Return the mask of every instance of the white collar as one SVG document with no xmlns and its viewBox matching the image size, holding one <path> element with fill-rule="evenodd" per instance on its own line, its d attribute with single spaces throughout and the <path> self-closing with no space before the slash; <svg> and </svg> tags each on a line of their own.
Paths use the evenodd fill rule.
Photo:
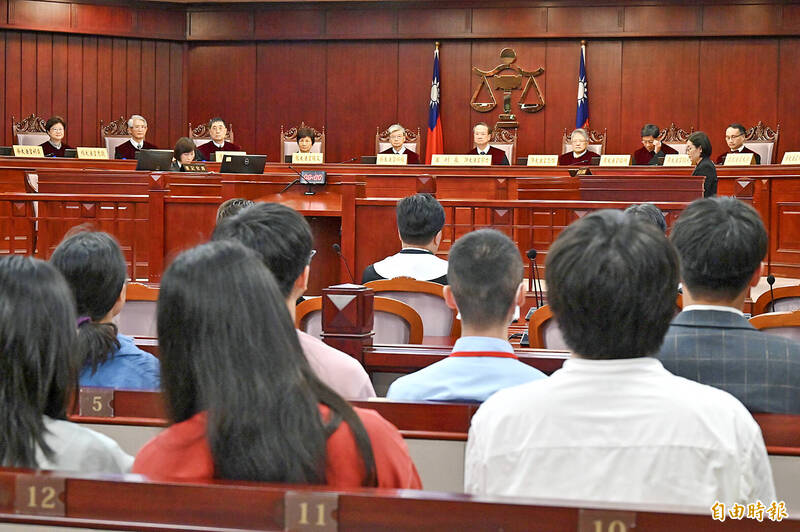
<svg viewBox="0 0 800 532">
<path fill-rule="evenodd" d="M 223 140 L 222 144 L 218 144 L 217 142 L 212 140 L 212 141 L 215 146 L 219 148 L 223 148 L 225 144 L 225 141 Z"/>
<path fill-rule="evenodd" d="M 732 151 L 741 153 L 745 147 L 743 143 L 742 146 L 741 146 L 735 150 L 732 150 Z"/>
<path fill-rule="evenodd" d="M 392 149 L 393 153 L 398 154 L 402 154 L 406 151 L 406 147 L 405 146 L 401 146 L 400 150 L 398 152 L 393 146 Z"/>
<path fill-rule="evenodd" d="M 143 140 L 140 142 L 135 141 L 132 137 L 130 140 L 130 142 L 134 147 L 138 149 L 142 149 L 143 147 Z"/>
<path fill-rule="evenodd" d="M 53 143 L 51 139 L 48 139 L 48 141 L 51 145 L 52 146 L 57 149 L 60 149 L 62 145 L 62 143 L 58 143 L 58 144 Z"/>
<path fill-rule="evenodd" d="M 478 154 L 481 154 L 488 155 L 491 148 L 491 145 L 487 144 L 485 148 L 483 149 L 480 148 L 476 146 L 476 150 Z"/>
<path fill-rule="evenodd" d="M 585 155 L 586 154 L 588 150 L 585 150 L 579 154 L 575 155 L 573 151 L 573 155 L 576 159 L 581 157 Z"/>
<path fill-rule="evenodd" d="M 722 311 L 734 313 L 744 317 L 743 311 L 732 307 L 719 305 L 714 305 L 694 304 L 692 305 L 688 305 L 682 309 L 682 311 L 703 310 Z"/>
</svg>

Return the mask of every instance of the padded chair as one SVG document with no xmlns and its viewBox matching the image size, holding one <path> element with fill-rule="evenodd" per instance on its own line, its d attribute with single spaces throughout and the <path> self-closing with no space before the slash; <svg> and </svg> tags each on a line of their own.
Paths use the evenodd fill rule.
<svg viewBox="0 0 800 532">
<path fill-rule="evenodd" d="M 602 133 L 595 130 L 589 130 L 589 142 L 586 150 L 602 155 L 605 155 L 607 136 L 607 128 L 604 128 Z M 565 128 L 563 132 L 562 141 L 562 154 L 573 151 L 571 142 L 570 141 L 571 133 Z"/>
<path fill-rule="evenodd" d="M 419 156 L 421 162 L 425 160 L 421 152 L 420 135 L 420 128 L 418 127 L 416 132 L 410 129 L 405 129 L 405 140 L 403 144 L 405 148 L 414 152 Z M 382 131 L 378 128 L 376 128 L 375 145 L 376 155 L 390 148 L 391 144 L 389 140 L 389 134 L 388 129 Z"/>
<path fill-rule="evenodd" d="M 310 127 L 314 132 L 315 141 L 311 149 L 311 153 L 325 153 L 325 129 L 323 127 L 321 132 L 312 127 L 308 126 L 303 122 L 297 127 L 293 127 L 285 131 L 283 124 L 281 127 L 281 152 L 280 161 L 283 162 L 286 155 L 291 155 L 299 150 L 297 143 L 297 132 L 299 128 Z"/>
<path fill-rule="evenodd" d="M 673 121 L 668 128 L 662 130 L 658 137 L 658 140 L 676 150 L 680 154 L 686 154 L 686 142 L 688 141 L 688 137 L 695 131 L 693 125 L 688 132 L 676 126 Z"/>
<path fill-rule="evenodd" d="M 774 295 L 774 308 L 771 302 L 773 301 L 770 290 L 766 291 L 757 298 L 752 307 L 752 313 L 754 316 L 764 314 L 768 312 L 788 312 L 800 310 L 800 284 L 793 286 L 789 286 L 777 287 L 773 289 Z"/>
<path fill-rule="evenodd" d="M 398 300 L 376 296 L 373 303 L 374 313 L 374 322 L 373 327 L 374 333 L 373 342 L 377 344 L 421 344 L 424 333 L 422 318 L 412 307 Z M 321 339 L 322 331 L 321 321 L 322 313 L 322 297 L 315 297 L 304 300 L 296 308 L 296 327 L 313 336 Z"/>
<path fill-rule="evenodd" d="M 795 341 L 800 341 L 800 310 L 796 310 L 791 312 L 778 312 L 762 314 L 751 318 L 750 323 L 756 328 L 764 332 L 785 337 Z"/>
<path fill-rule="evenodd" d="M 208 142 L 211 141 L 209 130 L 209 122 L 199 125 L 193 128 L 191 122 L 188 123 L 188 136 L 195 144 L 195 146 L 199 146 Z M 225 137 L 225 140 L 234 144 L 234 138 L 233 125 L 229 124 L 227 128 L 227 133 Z"/>
<path fill-rule="evenodd" d="M 489 143 L 490 146 L 501 149 L 505 152 L 507 158 L 510 164 L 514 164 L 516 160 L 517 148 L 517 135 L 510 130 L 501 128 L 494 128 Z"/>
<path fill-rule="evenodd" d="M 549 305 L 544 305 L 535 311 L 530 320 L 528 326 L 528 334 L 530 347 L 534 348 L 547 349 L 564 350 L 569 351 L 570 349 L 565 343 L 557 323 L 553 316 Z"/>
<path fill-rule="evenodd" d="M 32 114 L 18 122 L 12 115 L 12 138 L 16 140 L 16 144 L 21 145 L 40 145 L 49 139 L 48 135 L 45 128 L 46 121 L 34 114 Z"/>
<path fill-rule="evenodd" d="M 461 321 L 456 319 L 456 312 L 446 305 L 443 294 L 443 285 L 427 281 L 420 281 L 406 277 L 398 277 L 399 278 L 372 281 L 365 284 L 365 286 L 374 290 L 377 295 L 388 297 L 399 300 L 409 305 L 417 311 L 421 317 L 424 325 L 425 334 L 429 336 L 457 339 L 461 333 Z"/>
<path fill-rule="evenodd" d="M 127 284 L 126 301 L 119 316 L 118 328 L 120 333 L 130 336 L 145 337 L 157 337 L 156 320 L 156 309 L 159 291 L 159 287 L 154 287 L 135 282 Z"/>
<path fill-rule="evenodd" d="M 761 164 L 773 164 L 778 150 L 778 145 L 780 129 L 779 123 L 774 131 L 770 127 L 766 126 L 760 121 L 756 125 L 746 131 L 744 145 L 748 148 L 759 154 L 761 159 Z"/>
<path fill-rule="evenodd" d="M 128 131 L 127 118 L 121 117 L 104 126 L 104 122 L 100 120 L 100 129 L 101 145 L 107 149 L 109 159 L 113 159 L 115 154 L 115 148 L 132 137 Z"/>
</svg>

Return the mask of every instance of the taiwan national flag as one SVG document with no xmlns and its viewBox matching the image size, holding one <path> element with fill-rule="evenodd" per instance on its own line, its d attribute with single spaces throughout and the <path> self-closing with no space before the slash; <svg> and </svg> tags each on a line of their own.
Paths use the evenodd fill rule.
<svg viewBox="0 0 800 532">
<path fill-rule="evenodd" d="M 581 43 L 581 49 L 577 97 L 576 128 L 589 128 L 588 89 L 585 62 L 585 44 Z"/>
<path fill-rule="evenodd" d="M 426 163 L 431 164 L 433 154 L 440 154 L 444 152 L 442 126 L 440 112 L 440 71 L 438 42 L 434 52 L 433 74 L 430 94 L 428 132 L 427 131 L 426 154 Z"/>
</svg>

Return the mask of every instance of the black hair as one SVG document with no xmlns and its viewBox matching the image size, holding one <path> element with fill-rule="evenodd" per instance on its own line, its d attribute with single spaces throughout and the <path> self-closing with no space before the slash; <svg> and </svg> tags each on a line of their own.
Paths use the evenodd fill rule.
<svg viewBox="0 0 800 532">
<path fill-rule="evenodd" d="M 310 138 L 313 146 L 315 142 L 315 133 L 313 129 L 306 127 L 302 127 L 297 130 L 296 141 L 299 142 L 303 138 Z"/>
<path fill-rule="evenodd" d="M 296 483 L 325 483 L 326 440 L 343 421 L 349 425 L 364 463 L 364 485 L 377 486 L 375 463 L 370 440 L 360 419 L 350 405 L 316 377 L 302 351 L 292 320 L 272 275 L 255 252 L 234 241 L 214 241 L 180 253 L 163 275 L 158 303 L 157 322 L 163 382 L 169 416 L 173 422 L 182 422 L 203 411 L 208 413 L 207 435 L 217 478 Z M 319 409 L 320 403 L 330 408 L 330 420 L 324 424 Z"/>
<path fill-rule="evenodd" d="M 173 157 L 177 160 L 179 160 L 180 155 L 196 151 L 196 145 L 193 140 L 192 140 L 187 137 L 180 137 L 176 143 L 173 152 Z"/>
<path fill-rule="evenodd" d="M 228 125 L 226 121 L 222 118 L 217 116 L 210 119 L 208 123 L 208 127 L 209 129 L 212 127 L 214 123 L 218 122 L 222 122 L 224 126 L 228 129 Z"/>
<path fill-rule="evenodd" d="M 710 140 L 707 134 L 701 131 L 692 133 L 688 138 L 688 141 L 692 143 L 695 147 L 701 149 L 701 158 L 706 158 L 711 156 L 712 152 L 712 148 Z"/>
<path fill-rule="evenodd" d="M 474 134 L 474 129 L 478 126 L 484 126 L 488 129 L 488 134 L 492 135 L 493 129 L 488 123 L 482 121 L 477 123 L 473 126 L 473 132 Z"/>
<path fill-rule="evenodd" d="M 657 138 L 660 134 L 660 129 L 657 125 L 653 124 L 647 124 L 642 127 L 641 132 L 641 137 L 652 136 L 650 137 Z"/>
<path fill-rule="evenodd" d="M 402 199 L 397 203 L 396 216 L 398 229 L 403 242 L 413 245 L 428 245 L 442 228 L 445 222 L 445 213 L 443 207 L 435 197 L 427 193 L 419 193 Z"/>
<path fill-rule="evenodd" d="M 491 229 L 482 229 L 467 234 L 456 241 L 449 252 L 447 277 L 464 324 L 477 325 L 494 325 L 505 323 L 523 276 L 523 265 L 519 251 L 511 239 L 501 232 Z"/>
<path fill-rule="evenodd" d="M 114 323 L 99 323 L 113 308 L 119 297 L 127 277 L 127 270 L 124 258 L 117 242 L 111 235 L 103 232 L 84 231 L 65 238 L 57 247 L 50 259 L 51 264 L 63 274 L 71 289 L 75 300 L 78 318 L 78 350 L 81 356 L 82 366 L 91 366 L 92 375 L 120 346 L 117 336 L 117 328 Z"/>
<path fill-rule="evenodd" d="M 45 131 L 49 132 L 52 127 L 57 124 L 61 124 L 65 130 L 66 128 L 66 124 L 63 118 L 59 116 L 51 116 L 45 124 Z"/>
<path fill-rule="evenodd" d="M 766 254 L 768 239 L 766 230 L 757 212 L 750 206 L 734 198 L 722 196 L 696 200 L 683 211 L 673 226 L 670 238 L 681 259 L 681 279 L 693 295 L 714 299 L 732 300 L 748 287 L 750 280 Z"/>
<path fill-rule="evenodd" d="M 291 292 L 295 282 L 302 273 L 309 260 L 312 248 L 312 237 L 310 228 L 304 217 L 292 208 L 276 203 L 257 203 L 231 218 L 226 219 L 215 228 L 211 240 L 235 240 L 258 253 L 275 278 L 282 295 L 285 299 Z"/>
<path fill-rule="evenodd" d="M 730 128 L 737 129 L 742 135 L 746 135 L 746 129 L 742 124 L 738 123 L 733 123 L 728 126 L 728 128 Z"/>
<path fill-rule="evenodd" d="M 223 202 L 218 208 L 216 216 L 216 223 L 217 223 L 226 218 L 234 216 L 243 210 L 256 204 L 251 200 L 243 198 L 232 198 Z"/>
<path fill-rule="evenodd" d="M 549 303 L 567 345 L 581 357 L 593 359 L 616 359 L 641 357 L 657 353 L 670 322 L 676 311 L 676 289 L 678 282 L 678 257 L 672 245 L 654 225 L 614 210 L 601 210 L 588 215 L 569 225 L 549 248 L 546 263 L 546 277 Z"/>
<path fill-rule="evenodd" d="M 662 211 L 652 203 L 642 203 L 628 206 L 624 211 L 626 215 L 637 217 L 641 220 L 651 223 L 658 227 L 662 232 L 666 233 L 667 229 L 667 225 L 666 220 Z"/>
<path fill-rule="evenodd" d="M 54 452 L 46 443 L 43 415 L 64 420 L 67 398 L 74 387 L 77 371 L 77 362 L 74 349 L 76 336 L 74 303 L 68 286 L 57 270 L 45 262 L 29 257 L 13 255 L 0 258 L 0 371 L 0 400 L 3 406 L 0 410 L 0 461 L 4 466 L 37 467 L 36 448 L 40 448 L 50 460 Z"/>
</svg>

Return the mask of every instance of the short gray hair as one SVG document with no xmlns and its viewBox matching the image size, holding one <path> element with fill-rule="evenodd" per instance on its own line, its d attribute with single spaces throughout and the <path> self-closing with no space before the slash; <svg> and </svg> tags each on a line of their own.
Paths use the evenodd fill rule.
<svg viewBox="0 0 800 532">
<path fill-rule="evenodd" d="M 147 125 L 147 121 L 143 116 L 136 114 L 132 115 L 131 116 L 127 122 L 127 126 L 132 129 L 134 122 L 134 120 L 138 119 L 143 121 L 146 127 Z"/>
<path fill-rule="evenodd" d="M 573 130 L 571 134 L 570 135 L 570 142 L 576 133 L 582 136 L 583 136 L 587 143 L 588 143 L 589 139 L 589 136 L 586 130 L 582 128 L 578 128 L 574 130 Z"/>
<path fill-rule="evenodd" d="M 389 126 L 389 127 L 387 131 L 389 135 L 390 135 L 396 131 L 402 131 L 405 135 L 405 128 L 401 125 L 399 123 Z"/>
</svg>

